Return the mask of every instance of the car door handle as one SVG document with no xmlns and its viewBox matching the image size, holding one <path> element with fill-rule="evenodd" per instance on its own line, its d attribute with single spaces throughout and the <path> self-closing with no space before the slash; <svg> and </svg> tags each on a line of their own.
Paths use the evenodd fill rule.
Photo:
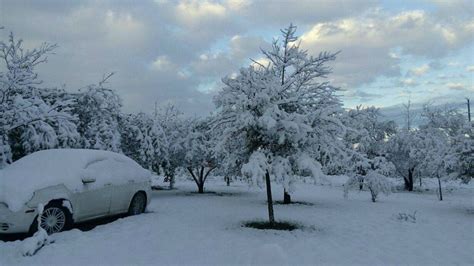
<svg viewBox="0 0 474 266">
<path fill-rule="evenodd" d="M 133 180 L 129 180 L 128 183 L 135 183 L 135 181 Z"/>
<path fill-rule="evenodd" d="M 113 184 L 111 183 L 108 183 L 104 184 L 104 186 L 111 186 Z"/>
</svg>

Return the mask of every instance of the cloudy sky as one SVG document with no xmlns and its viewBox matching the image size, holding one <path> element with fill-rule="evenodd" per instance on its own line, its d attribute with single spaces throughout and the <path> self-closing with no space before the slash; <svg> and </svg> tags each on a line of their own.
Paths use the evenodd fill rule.
<svg viewBox="0 0 474 266">
<path fill-rule="evenodd" d="M 259 50 L 268 46 L 272 39 L 278 37 L 279 30 L 292 22 L 297 25 L 302 47 L 314 55 L 322 51 L 342 51 L 332 66 L 334 72 L 328 79 L 341 88 L 345 106 L 352 107 L 360 104 L 387 107 L 405 102 L 409 99 L 413 102 L 462 102 L 465 96 L 474 97 L 474 1 L 465 0 L 356 0 L 352 1 L 334 0 L 240 0 L 204 1 L 159 0 L 122 1 L 0 0 L 0 23 L 5 29 L 0 31 L 0 38 L 5 39 L 10 30 L 25 41 L 26 47 L 33 47 L 43 42 L 56 43 L 60 46 L 49 58 L 49 62 L 38 69 L 45 86 L 64 87 L 68 90 L 73 91 L 99 81 L 104 73 L 117 72 L 108 85 L 122 95 L 125 111 L 152 111 L 155 101 L 159 104 L 173 103 L 189 114 L 206 114 L 213 109 L 212 98 L 221 87 L 220 78 L 236 72 L 251 62 L 248 58 L 261 59 Z"/>
</svg>

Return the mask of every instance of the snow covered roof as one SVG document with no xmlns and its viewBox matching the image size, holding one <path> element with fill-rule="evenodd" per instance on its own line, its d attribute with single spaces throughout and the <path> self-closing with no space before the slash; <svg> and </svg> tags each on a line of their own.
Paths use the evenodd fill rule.
<svg viewBox="0 0 474 266">
<path fill-rule="evenodd" d="M 51 149 L 36 152 L 24 157 L 10 165 L 0 171 L 0 202 L 5 202 L 13 210 L 19 210 L 32 196 L 34 191 L 51 186 L 63 184 L 70 190 L 75 191 L 83 189 L 82 177 L 93 177 L 97 180 L 93 186 L 98 186 L 108 183 L 116 184 L 125 183 L 131 178 L 145 180 L 150 178 L 150 171 L 144 169 L 134 161 L 124 155 L 107 151 L 80 149 Z"/>
</svg>

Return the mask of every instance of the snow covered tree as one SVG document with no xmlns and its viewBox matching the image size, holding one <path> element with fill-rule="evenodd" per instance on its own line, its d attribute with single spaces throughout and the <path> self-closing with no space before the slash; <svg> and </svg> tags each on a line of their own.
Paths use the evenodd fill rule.
<svg viewBox="0 0 474 266">
<path fill-rule="evenodd" d="M 222 128 L 222 142 L 240 142 L 235 145 L 228 144 L 229 147 L 237 146 L 241 147 L 237 154 L 242 158 L 242 171 L 246 176 L 265 178 L 267 189 L 270 224 L 274 222 L 272 202 L 270 174 L 284 185 L 286 203 L 290 200 L 289 194 L 295 175 L 304 168 L 314 171 L 314 175 L 320 175 L 320 164 L 312 159 L 313 143 L 319 136 L 320 128 L 326 125 L 317 124 L 324 109 L 340 108 L 340 103 L 335 94 L 336 89 L 323 80 L 330 71 L 326 63 L 335 59 L 335 54 L 323 53 L 316 57 L 309 56 L 306 51 L 300 49 L 295 33 L 296 27 L 292 25 L 282 31 L 283 41 L 274 40 L 271 51 L 262 51 L 270 63 L 266 65 L 260 64 L 241 69 L 240 74 L 235 77 L 227 77 L 222 80 L 225 86 L 215 99 L 219 114 L 212 127 Z M 338 119 L 330 113 L 324 119 L 335 124 L 339 123 Z"/>
<path fill-rule="evenodd" d="M 436 159 L 442 158 L 443 163 L 448 169 L 443 170 L 439 168 L 440 172 L 446 170 L 445 174 L 455 178 L 461 178 L 467 183 L 474 175 L 474 154 L 473 123 L 468 121 L 466 117 L 458 112 L 456 109 L 448 108 L 434 108 L 426 105 L 422 114 L 425 119 L 425 123 L 421 127 L 422 130 L 432 133 L 430 137 L 436 137 L 438 141 L 437 145 L 446 144 L 434 149 L 433 152 L 438 155 L 445 154 Z M 448 150 L 445 149 L 448 145 Z"/>
<path fill-rule="evenodd" d="M 197 185 L 199 193 L 204 193 L 204 185 L 209 175 L 217 166 L 216 158 L 214 149 L 215 141 L 212 134 L 209 134 L 209 122 L 205 120 L 196 118 L 192 121 L 190 121 L 188 131 L 183 143 L 185 154 L 183 165 L 188 171 Z"/>
<path fill-rule="evenodd" d="M 79 117 L 78 130 L 81 136 L 82 147 L 90 149 L 95 149 L 108 150 L 116 152 L 121 152 L 121 137 L 119 129 L 119 119 L 121 112 L 121 98 L 112 90 L 104 87 L 107 80 L 113 75 L 110 74 L 97 84 L 91 85 L 77 95 L 77 104 L 75 105 L 74 112 Z"/>
<path fill-rule="evenodd" d="M 188 120 L 184 118 L 182 113 L 174 105 L 166 105 L 164 108 L 155 110 L 154 117 L 161 126 L 165 134 L 166 140 L 162 145 L 166 152 L 167 156 L 166 160 L 162 162 L 162 166 L 166 179 L 169 180 L 169 188 L 173 189 L 175 181 L 176 170 L 182 165 L 186 154 L 184 147 L 184 143 L 187 132 L 188 124 Z"/>
<path fill-rule="evenodd" d="M 145 168 L 159 173 L 160 166 L 166 162 L 168 156 L 166 148 L 168 145 L 165 133 L 157 121 L 152 116 L 142 112 L 141 113 L 125 115 L 121 120 L 121 146 L 124 154 L 132 158 Z"/>
<path fill-rule="evenodd" d="M 344 136 L 344 141 L 351 149 L 349 160 L 346 163 L 348 167 L 349 179 L 344 187 L 344 192 L 347 197 L 348 190 L 357 187 L 361 190 L 365 188 L 371 192 L 372 200 L 374 203 L 380 191 L 387 195 L 390 192 L 391 184 L 387 177 L 393 174 L 394 168 L 393 164 L 387 161 L 385 157 L 384 151 L 386 139 L 396 132 L 395 122 L 391 121 L 381 121 L 379 110 L 374 107 L 363 108 L 358 106 L 354 109 L 349 110 L 344 118 L 344 122 L 347 127 L 346 133 Z"/>
<path fill-rule="evenodd" d="M 385 141 L 391 136 L 396 133 L 396 126 L 394 121 L 382 121 L 378 108 L 372 107 L 363 108 L 358 106 L 354 109 L 350 109 L 345 117 L 344 122 L 349 130 L 346 130 L 346 133 L 344 137 L 344 141 L 354 148 L 355 151 L 365 154 L 370 159 L 383 155 L 385 151 L 384 150 Z"/>
<path fill-rule="evenodd" d="M 427 127 L 420 130 L 419 135 L 420 135 L 418 149 L 414 151 L 417 155 L 417 157 L 422 158 L 419 169 L 420 175 L 431 177 L 436 177 L 438 181 L 439 198 L 442 202 L 443 199 L 441 183 L 441 179 L 447 177 L 449 168 L 456 162 L 450 161 L 455 158 L 450 156 L 449 141 L 447 134 L 438 128 Z"/>
<path fill-rule="evenodd" d="M 352 158 L 353 162 L 351 164 L 353 168 L 346 183 L 344 185 L 344 196 L 347 198 L 350 189 L 357 188 L 360 190 L 366 189 L 370 191 L 372 202 L 376 202 L 378 196 L 381 192 L 386 195 L 390 194 L 392 186 L 391 182 L 387 177 L 391 175 L 395 170 L 394 165 L 386 160 L 384 157 L 375 157 L 369 160 L 364 154 L 354 153 Z"/>
<path fill-rule="evenodd" d="M 450 158 L 448 158 L 452 163 L 450 166 L 450 172 L 454 172 L 456 176 L 462 178 L 465 183 L 469 182 L 474 176 L 474 122 L 469 123 L 464 125 L 459 134 L 451 138 L 451 142 L 449 154 L 450 154 Z"/>
<path fill-rule="evenodd" d="M 244 143 L 244 140 L 235 140 L 231 142 L 229 141 L 217 141 L 215 149 L 217 160 L 219 163 L 219 167 L 216 171 L 224 176 L 224 180 L 229 187 L 231 180 L 241 177 L 241 168 L 243 163 L 245 159 L 245 150 L 241 147 L 240 143 Z M 216 136 L 222 135 L 223 132 L 218 132 L 214 134 L 218 135 Z"/>
<path fill-rule="evenodd" d="M 410 130 L 403 129 L 388 140 L 387 145 L 387 159 L 394 164 L 398 175 L 404 178 L 404 188 L 408 191 L 413 191 L 415 179 L 418 177 L 416 172 L 422 163 L 423 159 L 417 151 L 419 150 L 421 145 L 419 132 L 416 130 Z"/>
<path fill-rule="evenodd" d="M 41 83 L 35 70 L 37 66 L 47 61 L 47 55 L 55 49 L 56 45 L 44 44 L 32 50 L 24 50 L 22 40 L 16 41 L 12 32 L 6 42 L 0 41 L 1 69 L 5 71 L 0 72 L 0 168 L 6 164 L 27 154 L 42 149 L 47 149 L 72 145 L 76 142 L 78 137 L 75 124 L 75 118 L 70 114 L 72 101 L 67 99 L 57 97 L 46 100 L 44 89 L 38 88 Z"/>
</svg>

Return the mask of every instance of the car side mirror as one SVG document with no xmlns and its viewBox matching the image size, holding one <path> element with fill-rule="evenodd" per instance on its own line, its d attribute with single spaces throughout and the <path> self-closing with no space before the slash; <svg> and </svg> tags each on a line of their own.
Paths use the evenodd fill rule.
<svg viewBox="0 0 474 266">
<path fill-rule="evenodd" d="M 82 179 L 82 183 L 85 184 L 87 184 L 92 183 L 96 181 L 96 179 L 92 177 L 83 177 Z"/>
</svg>

